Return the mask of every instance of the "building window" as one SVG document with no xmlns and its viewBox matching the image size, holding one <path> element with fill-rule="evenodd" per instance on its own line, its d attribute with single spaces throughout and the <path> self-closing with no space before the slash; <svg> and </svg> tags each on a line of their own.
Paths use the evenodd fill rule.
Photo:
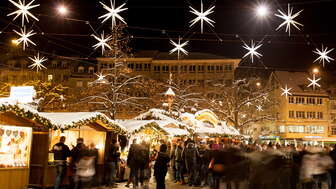
<svg viewBox="0 0 336 189">
<path fill-rule="evenodd" d="M 288 100 L 290 104 L 293 104 L 294 102 L 294 97 L 289 97 Z"/>
<path fill-rule="evenodd" d="M 289 118 L 294 118 L 294 111 L 290 110 L 292 111 L 289 111 Z"/>
<path fill-rule="evenodd" d="M 305 112 L 303 111 L 296 111 L 296 118 L 305 118 Z"/>
<path fill-rule="evenodd" d="M 307 97 L 307 104 L 315 104 L 315 98 L 313 98 L 309 97 L 308 99 Z"/>
<path fill-rule="evenodd" d="M 188 67 L 185 65 L 186 66 L 181 66 L 180 68 L 181 72 L 187 72 Z"/>
<path fill-rule="evenodd" d="M 323 103 L 323 99 L 321 98 L 317 98 L 317 103 L 318 105 L 322 105 Z"/>
<path fill-rule="evenodd" d="M 332 135 L 336 135 L 336 127 L 332 127 L 331 129 L 331 133 Z"/>
<path fill-rule="evenodd" d="M 48 75 L 48 81 L 52 81 L 52 75 Z"/>
<path fill-rule="evenodd" d="M 133 69 L 134 69 L 134 64 L 133 63 L 129 63 L 127 66 L 128 68 Z"/>
<path fill-rule="evenodd" d="M 150 71 L 151 67 L 151 64 L 144 64 L 144 71 Z"/>
<path fill-rule="evenodd" d="M 135 64 L 135 70 L 138 71 L 142 71 L 142 64 Z"/>
<path fill-rule="evenodd" d="M 324 132 L 324 126 L 306 126 L 306 131 L 307 133 L 318 134 L 323 134 Z"/>
<path fill-rule="evenodd" d="M 52 66 L 53 68 L 57 68 L 58 66 L 58 62 L 55 60 L 52 61 Z"/>
<path fill-rule="evenodd" d="M 84 67 L 83 66 L 79 66 L 78 69 L 78 73 L 84 73 Z"/>
<path fill-rule="evenodd" d="M 160 72 L 160 66 L 154 66 L 154 72 Z"/>
<path fill-rule="evenodd" d="M 203 73 L 205 69 L 205 66 L 203 65 L 198 65 L 198 71 L 199 73 Z"/>
<path fill-rule="evenodd" d="M 169 66 L 162 66 L 162 71 L 165 72 L 169 72 Z"/>
<path fill-rule="evenodd" d="M 191 65 L 190 67 L 189 65 L 189 72 L 194 73 L 196 70 L 196 66 L 195 65 Z"/>
<path fill-rule="evenodd" d="M 92 74 L 94 73 L 94 67 L 92 66 L 91 65 L 88 69 L 89 73 Z"/>
<path fill-rule="evenodd" d="M 291 133 L 304 133 L 304 126 L 288 126 L 288 132 Z"/>
<path fill-rule="evenodd" d="M 317 112 L 317 119 L 323 119 L 323 112 Z"/>
<path fill-rule="evenodd" d="M 178 66 L 174 65 L 176 66 L 172 66 L 171 69 L 171 71 L 174 73 L 178 72 Z"/>
<path fill-rule="evenodd" d="M 225 65 L 224 70 L 227 71 L 231 71 L 232 69 L 232 65 Z"/>
<path fill-rule="evenodd" d="M 316 113 L 314 112 L 307 112 L 307 118 L 310 119 L 315 119 L 316 117 Z"/>
<path fill-rule="evenodd" d="M 281 125 L 283 126 L 279 126 L 279 133 L 285 133 L 286 131 L 286 130 L 285 126 Z"/>
<path fill-rule="evenodd" d="M 222 72 L 223 72 L 223 66 L 221 65 L 217 65 L 216 68 L 216 72 L 219 72 L 217 73 Z"/>
<path fill-rule="evenodd" d="M 77 81 L 76 83 L 76 87 L 83 87 L 83 81 Z"/>
<path fill-rule="evenodd" d="M 303 97 L 296 97 L 296 104 L 304 104 L 305 102 L 305 98 Z"/>
</svg>

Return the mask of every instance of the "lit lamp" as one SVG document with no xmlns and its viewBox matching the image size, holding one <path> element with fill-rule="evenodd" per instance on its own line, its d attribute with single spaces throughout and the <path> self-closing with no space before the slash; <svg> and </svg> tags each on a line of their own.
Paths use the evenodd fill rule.
<svg viewBox="0 0 336 189">
<path fill-rule="evenodd" d="M 19 44 L 17 40 L 18 39 L 12 39 L 11 41 L 12 45 L 17 46 Z"/>
<path fill-rule="evenodd" d="M 64 16 L 65 15 L 69 12 L 68 11 L 67 7 L 66 7 L 62 5 L 60 5 L 57 9 L 57 10 L 59 14 Z"/>
<path fill-rule="evenodd" d="M 260 81 L 259 83 L 258 81 L 256 84 L 257 87 L 260 87 L 261 85 Z"/>
<path fill-rule="evenodd" d="M 269 11 L 267 6 L 262 4 L 263 5 L 259 5 L 256 9 L 255 12 L 256 10 L 256 15 L 259 17 L 266 17 L 268 15 Z"/>
<path fill-rule="evenodd" d="M 317 68 L 313 68 L 312 72 L 314 73 L 312 74 L 318 74 L 319 73 L 319 69 Z"/>
</svg>

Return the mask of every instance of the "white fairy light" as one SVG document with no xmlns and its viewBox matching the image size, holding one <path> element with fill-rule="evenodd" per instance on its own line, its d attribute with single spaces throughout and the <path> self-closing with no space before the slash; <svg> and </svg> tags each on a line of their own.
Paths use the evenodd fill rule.
<svg viewBox="0 0 336 189">
<path fill-rule="evenodd" d="M 40 70 L 42 70 L 42 68 L 47 69 L 42 63 L 48 60 L 46 59 L 48 58 L 42 57 L 40 58 L 39 52 L 38 51 L 37 56 L 34 56 L 34 58 L 29 57 L 29 59 L 33 61 L 33 64 L 29 65 L 28 67 L 32 69 L 35 69 L 36 68 L 37 73 Z"/>
<path fill-rule="evenodd" d="M 65 99 L 64 95 L 60 95 L 60 100 L 63 102 L 66 98 Z"/>
<path fill-rule="evenodd" d="M 21 33 L 16 31 L 17 30 L 13 30 L 14 32 L 20 36 L 21 37 L 16 40 L 17 44 L 23 43 L 21 44 L 23 44 L 23 50 L 25 50 L 26 45 L 28 48 L 29 43 L 30 43 L 36 46 L 36 44 L 28 38 L 30 37 L 36 34 L 37 33 L 33 33 L 33 30 L 32 30 L 27 33 L 26 31 L 26 27 L 24 25 L 23 30 L 21 27 Z"/>
<path fill-rule="evenodd" d="M 187 41 L 181 44 L 181 38 L 179 38 L 178 41 L 178 43 L 176 43 L 172 40 L 170 40 L 170 43 L 176 47 L 174 48 L 171 50 L 170 49 L 170 54 L 174 53 L 176 50 L 178 55 L 178 60 L 180 57 L 180 52 L 185 53 L 183 54 L 188 55 L 188 53 L 183 47 L 187 45 L 189 41 Z"/>
<path fill-rule="evenodd" d="M 20 16 L 21 14 L 22 20 L 22 26 L 24 26 L 25 19 L 29 24 L 29 16 L 38 21 L 40 20 L 36 17 L 30 12 L 28 11 L 31 9 L 40 6 L 40 4 L 32 5 L 31 4 L 35 1 L 33 0 L 27 4 L 26 5 L 25 0 L 21 1 L 21 0 L 17 3 L 11 0 L 8 1 L 10 2 L 18 8 L 19 9 L 15 11 L 7 15 L 7 16 L 16 15 L 13 19 L 14 20 Z"/>
<path fill-rule="evenodd" d="M 216 22 L 212 20 L 207 17 L 209 15 L 213 13 L 214 11 L 212 10 L 216 7 L 214 6 L 210 7 L 209 9 L 204 12 L 203 7 L 203 3 L 201 0 L 201 10 L 200 12 L 195 9 L 191 6 L 189 6 L 191 10 L 189 11 L 198 17 L 190 21 L 190 27 L 191 27 L 195 24 L 200 21 L 201 23 L 201 33 L 203 33 L 203 28 L 204 22 L 208 23 L 210 26 L 214 27 L 214 25 L 212 25 Z"/>
<path fill-rule="evenodd" d="M 90 36 L 92 36 L 99 42 L 91 47 L 95 47 L 93 48 L 96 49 L 100 47 L 101 47 L 102 51 L 102 56 L 105 50 L 105 47 L 109 48 L 110 50 L 112 49 L 110 45 L 106 43 L 110 40 L 111 40 L 112 36 L 107 36 L 105 39 L 104 31 L 103 31 L 100 38 L 98 38 L 100 37 L 93 34 Z"/>
<path fill-rule="evenodd" d="M 287 84 L 285 87 L 286 88 L 281 88 L 282 92 L 283 91 L 281 95 L 282 96 L 286 95 L 285 96 L 287 100 L 288 95 L 292 95 L 293 94 L 289 92 L 293 89 L 292 88 L 288 88 Z"/>
<path fill-rule="evenodd" d="M 328 50 L 328 48 L 327 46 L 324 50 L 323 46 L 323 44 L 321 50 L 320 50 L 317 48 L 316 47 L 316 51 L 312 51 L 320 56 L 316 59 L 315 60 L 314 62 L 319 61 L 320 64 L 322 62 L 323 67 L 325 66 L 325 62 L 326 60 L 329 64 L 329 62 L 335 60 L 327 55 L 329 54 L 329 53 L 334 50 L 333 48 Z"/>
<path fill-rule="evenodd" d="M 109 12 L 99 17 L 99 19 L 106 18 L 101 22 L 103 23 L 110 18 L 111 18 L 112 22 L 112 30 L 116 23 L 116 19 L 118 19 L 124 23 L 126 24 L 125 20 L 119 15 L 119 13 L 128 9 L 129 8 L 122 8 L 127 4 L 125 3 L 120 6 L 116 8 L 115 7 L 115 0 L 110 0 L 111 6 L 111 7 L 108 6 L 101 2 L 100 3 L 103 7 L 105 9 Z"/>
<path fill-rule="evenodd" d="M 259 58 L 262 56 L 261 54 L 257 52 L 257 48 L 258 50 L 262 45 L 263 44 L 255 45 L 255 44 L 253 40 L 251 40 L 251 46 L 248 46 L 245 42 L 243 48 L 244 48 L 249 51 L 242 57 L 244 58 L 250 55 L 252 62 L 253 64 L 253 58 L 255 55 L 258 59 Z"/>
<path fill-rule="evenodd" d="M 304 25 L 294 20 L 296 17 L 300 15 L 300 13 L 304 10 L 301 10 L 298 12 L 294 14 L 293 13 L 293 7 L 290 7 L 289 3 L 288 6 L 287 14 L 278 9 L 278 12 L 281 14 L 275 14 L 275 16 L 276 16 L 283 19 L 284 21 L 280 24 L 276 30 L 277 30 L 286 25 L 286 32 L 288 32 L 290 37 L 290 29 L 291 25 L 292 25 L 299 30 L 301 29 L 297 25 L 302 26 Z"/>
<path fill-rule="evenodd" d="M 104 75 L 101 73 L 97 74 L 94 74 L 97 76 L 97 80 L 95 81 L 100 82 L 104 82 L 105 80 L 106 75 Z"/>
<path fill-rule="evenodd" d="M 315 76 L 315 74 L 313 74 L 313 79 L 309 78 L 307 78 L 310 82 L 309 86 L 308 84 L 307 87 L 311 87 L 312 85 L 313 89 L 314 91 L 317 85 L 318 88 L 319 87 L 321 87 L 321 85 L 317 82 L 321 80 L 321 78 L 318 78 L 318 80 Z"/>
<path fill-rule="evenodd" d="M 264 111 L 263 110 L 261 105 L 257 105 L 256 107 L 258 112 L 259 111 L 260 113 L 260 111 Z"/>
</svg>

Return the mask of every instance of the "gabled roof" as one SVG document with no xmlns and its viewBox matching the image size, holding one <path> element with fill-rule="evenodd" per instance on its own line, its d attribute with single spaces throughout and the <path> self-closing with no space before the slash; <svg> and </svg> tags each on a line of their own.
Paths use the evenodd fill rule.
<svg viewBox="0 0 336 189">
<path fill-rule="evenodd" d="M 310 83 L 310 81 L 306 78 L 312 78 L 312 76 L 305 72 L 299 72 L 279 71 L 274 71 L 271 76 L 272 77 L 273 76 L 283 88 L 287 85 L 288 88 L 292 88 L 290 92 L 294 94 L 294 93 L 298 95 L 305 95 L 309 94 L 314 95 L 327 95 L 327 92 L 322 88 L 317 88 L 316 87 L 314 91 L 312 87 L 307 87 Z M 322 84 L 321 83 L 322 78 L 318 83 Z"/>
</svg>

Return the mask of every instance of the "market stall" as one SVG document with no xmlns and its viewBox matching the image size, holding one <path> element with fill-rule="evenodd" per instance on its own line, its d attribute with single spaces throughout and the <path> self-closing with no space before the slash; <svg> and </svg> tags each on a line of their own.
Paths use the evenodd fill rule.
<svg viewBox="0 0 336 189">
<path fill-rule="evenodd" d="M 97 150 L 98 152 L 97 166 L 96 175 L 96 179 L 99 183 L 103 182 L 104 174 L 104 158 L 105 150 L 108 149 L 112 138 L 116 138 L 116 135 L 125 134 L 126 130 L 121 126 L 117 124 L 111 120 L 103 114 L 96 112 L 68 112 L 64 113 L 38 113 L 43 117 L 49 120 L 57 129 L 50 131 L 50 138 L 49 149 L 58 142 L 61 136 L 66 136 L 66 143 L 71 150 L 76 144 L 77 138 L 84 138 L 84 144 L 93 150 Z M 42 186 L 47 187 L 53 186 L 56 172 L 55 168 L 52 163 L 53 161 L 53 155 L 51 152 L 48 156 L 48 160 L 49 164 L 46 174 L 48 175 L 44 184 Z"/>
<path fill-rule="evenodd" d="M 43 151 L 48 151 L 47 140 L 48 142 L 48 129 L 52 127 L 50 121 L 40 116 L 37 111 L 30 107 L 25 105 L 6 102 L 2 101 L 0 104 L 0 184 L 1 188 L 12 189 L 18 189 L 27 188 L 31 179 L 38 179 L 43 180 L 44 178 L 37 175 L 33 177 L 30 176 L 36 171 L 42 171 L 47 162 L 40 158 Z M 38 165 L 37 169 L 34 168 Z"/>
</svg>

